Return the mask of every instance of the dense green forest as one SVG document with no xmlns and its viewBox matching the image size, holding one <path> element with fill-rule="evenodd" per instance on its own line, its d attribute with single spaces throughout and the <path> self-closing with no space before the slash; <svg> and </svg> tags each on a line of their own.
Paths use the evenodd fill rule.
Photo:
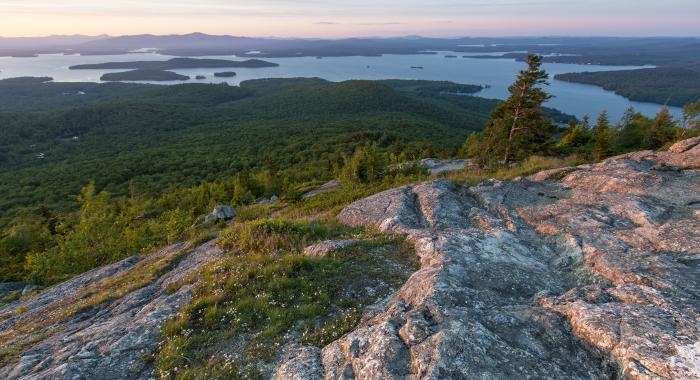
<svg viewBox="0 0 700 380">
<path fill-rule="evenodd" d="M 370 161 L 383 166 L 431 155 L 454 156 L 469 132 L 479 130 L 498 101 L 450 94 L 476 92 L 478 87 L 439 82 L 403 81 L 332 83 L 317 79 L 253 80 L 240 86 L 191 84 L 172 86 L 124 84 L 9 84 L 0 86 L 0 122 L 3 132 L 0 138 L 0 221 L 3 231 L 0 241 L 1 281 L 29 278 L 39 283 L 50 283 L 99 265 L 158 246 L 181 237 L 185 230 L 217 203 L 243 205 L 275 194 L 292 200 L 305 188 L 338 176 L 341 168 L 360 151 L 359 167 Z M 346 178 L 374 179 L 360 169 Z M 89 250 L 91 259 L 84 256 Z"/>
<path fill-rule="evenodd" d="M 130 190 L 156 194 L 171 185 L 190 186 L 232 175 L 247 167 L 254 169 L 269 166 L 295 181 L 327 179 L 332 173 L 328 170 L 339 163 L 341 153 L 351 153 L 358 144 L 374 140 L 380 147 L 416 156 L 431 146 L 440 146 L 444 155 L 453 154 L 469 130 L 479 130 L 497 102 L 473 97 L 443 95 L 436 91 L 437 84 L 390 82 L 358 82 L 332 83 L 313 80 L 263 80 L 244 83 L 241 88 L 222 85 L 188 85 L 164 87 L 145 85 L 83 85 L 46 84 L 27 91 L 21 96 L 32 97 L 31 93 L 61 87 L 54 95 L 24 103 L 9 101 L 9 110 L 0 113 L 4 133 L 0 138 L 2 208 L 6 213 L 18 208 L 43 204 L 49 207 L 70 208 L 71 198 L 91 178 L 99 188 L 123 196 Z M 16 86 L 1 86 L 0 100 L 11 95 Z M 78 107 L 72 107 L 69 99 L 74 99 Z M 449 85 L 448 90 L 465 87 Z"/>
<path fill-rule="evenodd" d="M 700 65 L 679 67 L 663 67 L 646 69 L 613 71 L 558 74 L 554 79 L 571 82 L 596 85 L 632 100 L 682 107 L 700 99 Z"/>
</svg>

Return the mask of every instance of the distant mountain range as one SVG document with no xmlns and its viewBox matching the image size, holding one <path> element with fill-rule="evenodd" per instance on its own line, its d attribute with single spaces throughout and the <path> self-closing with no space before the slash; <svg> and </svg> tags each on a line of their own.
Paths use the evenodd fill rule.
<svg viewBox="0 0 700 380">
<path fill-rule="evenodd" d="M 220 36 L 198 33 L 183 35 L 137 35 L 113 37 L 109 36 L 56 36 L 32 38 L 0 38 L 0 56 L 31 56 L 44 53 L 59 53 L 91 55 L 121 54 L 146 49 L 173 56 L 197 56 L 234 55 L 246 57 L 343 56 L 374 56 L 384 54 L 414 54 L 432 51 L 447 51 L 479 53 L 509 52 L 503 58 L 523 59 L 523 51 L 547 55 L 546 60 L 553 62 L 623 65 L 651 65 L 664 66 L 681 65 L 700 62 L 700 38 L 686 38 L 656 37 L 652 38 L 612 37 L 560 37 L 462 38 L 429 38 L 417 36 L 390 38 L 307 39 L 254 38 L 224 35 Z"/>
</svg>

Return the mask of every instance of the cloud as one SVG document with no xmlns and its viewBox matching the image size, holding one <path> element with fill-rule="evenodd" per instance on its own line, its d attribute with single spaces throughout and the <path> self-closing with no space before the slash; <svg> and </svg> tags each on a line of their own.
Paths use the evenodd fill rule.
<svg viewBox="0 0 700 380">
<path fill-rule="evenodd" d="M 405 23 L 397 22 L 364 22 L 348 23 L 344 24 L 339 22 L 325 21 L 318 21 L 320 22 L 315 22 L 314 25 L 345 25 L 368 26 L 379 26 L 398 25 L 402 25 Z"/>
<path fill-rule="evenodd" d="M 365 26 L 377 26 L 396 25 L 401 25 L 404 23 L 396 22 L 368 22 L 364 23 L 356 23 L 352 25 Z"/>
</svg>

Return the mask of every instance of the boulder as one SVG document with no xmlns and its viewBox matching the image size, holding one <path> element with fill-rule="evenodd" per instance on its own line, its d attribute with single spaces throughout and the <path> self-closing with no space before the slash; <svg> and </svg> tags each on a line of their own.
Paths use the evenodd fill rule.
<svg viewBox="0 0 700 380">
<path fill-rule="evenodd" d="M 431 175 L 436 175 L 447 172 L 461 170 L 474 165 L 471 160 L 459 159 L 445 159 L 427 158 L 421 160 L 420 164 L 426 167 Z"/>
<path fill-rule="evenodd" d="M 669 148 L 669 152 L 678 154 L 683 153 L 699 145 L 700 145 L 700 137 L 696 137 L 681 141 L 673 145 Z"/>
<path fill-rule="evenodd" d="M 35 285 L 31 284 L 27 284 L 22 290 L 22 294 L 23 296 L 31 293 L 41 288 L 40 286 Z"/>
<path fill-rule="evenodd" d="M 670 148 L 668 152 L 663 152 L 659 153 L 659 164 L 679 170 L 700 169 L 700 137 L 696 137 L 694 138 L 682 141 L 675 144 Z"/>
<path fill-rule="evenodd" d="M 233 207 L 225 205 L 217 205 L 211 213 L 205 216 L 204 221 L 206 223 L 222 220 L 226 221 L 233 219 L 236 215 L 236 211 Z"/>
</svg>

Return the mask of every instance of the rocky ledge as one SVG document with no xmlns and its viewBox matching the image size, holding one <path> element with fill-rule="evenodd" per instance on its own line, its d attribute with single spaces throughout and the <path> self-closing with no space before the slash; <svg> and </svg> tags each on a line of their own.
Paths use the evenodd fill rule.
<svg viewBox="0 0 700 380">
<path fill-rule="evenodd" d="M 153 379 L 157 377 L 153 366 L 147 358 L 160 342 L 162 324 L 177 313 L 180 307 L 191 300 L 192 286 L 185 286 L 174 292 L 168 291 L 168 286 L 179 281 L 205 263 L 221 257 L 223 251 L 210 242 L 193 249 L 183 244 L 173 245 L 147 257 L 132 257 L 111 265 L 87 272 L 34 296 L 0 308 L 0 357 L 5 362 L 12 361 L 0 369 L 0 379 Z M 162 266 L 161 275 L 146 285 L 124 294 L 107 293 L 101 298 L 94 297 L 101 292 L 123 288 L 125 282 L 138 282 L 147 276 L 148 268 Z M 86 301 L 101 302 L 101 307 L 88 308 Z"/>
<path fill-rule="evenodd" d="M 340 221 L 353 226 L 373 226 L 381 230 L 404 235 L 415 247 L 422 265 L 381 312 L 368 316 L 356 329 L 323 349 L 299 349 L 278 367 L 277 379 L 384 379 L 601 379 L 625 377 L 631 379 L 700 379 L 700 172 L 700 137 L 677 144 L 667 152 L 639 152 L 612 158 L 598 164 L 555 170 L 511 182 L 488 181 L 470 189 L 442 180 L 387 191 L 349 205 L 339 216 Z"/>
<path fill-rule="evenodd" d="M 421 266 L 392 298 L 369 308 L 357 328 L 322 349 L 291 344 L 281 355 L 273 377 L 280 379 L 615 379 L 700 379 L 700 137 L 677 144 L 667 152 L 639 152 L 612 158 L 598 164 L 553 170 L 511 182 L 488 181 L 471 188 L 441 180 L 386 191 L 348 206 L 337 217 L 346 225 L 371 227 L 405 236 L 421 258 Z M 148 257 L 136 257 L 90 272 L 0 308 L 0 378 L 147 379 L 156 377 L 150 354 L 159 346 L 161 325 L 191 299 L 192 286 L 171 289 L 171 285 L 224 253 L 211 242 L 195 247 L 176 244 Z M 329 241 L 309 248 L 307 255 L 317 256 L 353 241 Z"/>
</svg>

